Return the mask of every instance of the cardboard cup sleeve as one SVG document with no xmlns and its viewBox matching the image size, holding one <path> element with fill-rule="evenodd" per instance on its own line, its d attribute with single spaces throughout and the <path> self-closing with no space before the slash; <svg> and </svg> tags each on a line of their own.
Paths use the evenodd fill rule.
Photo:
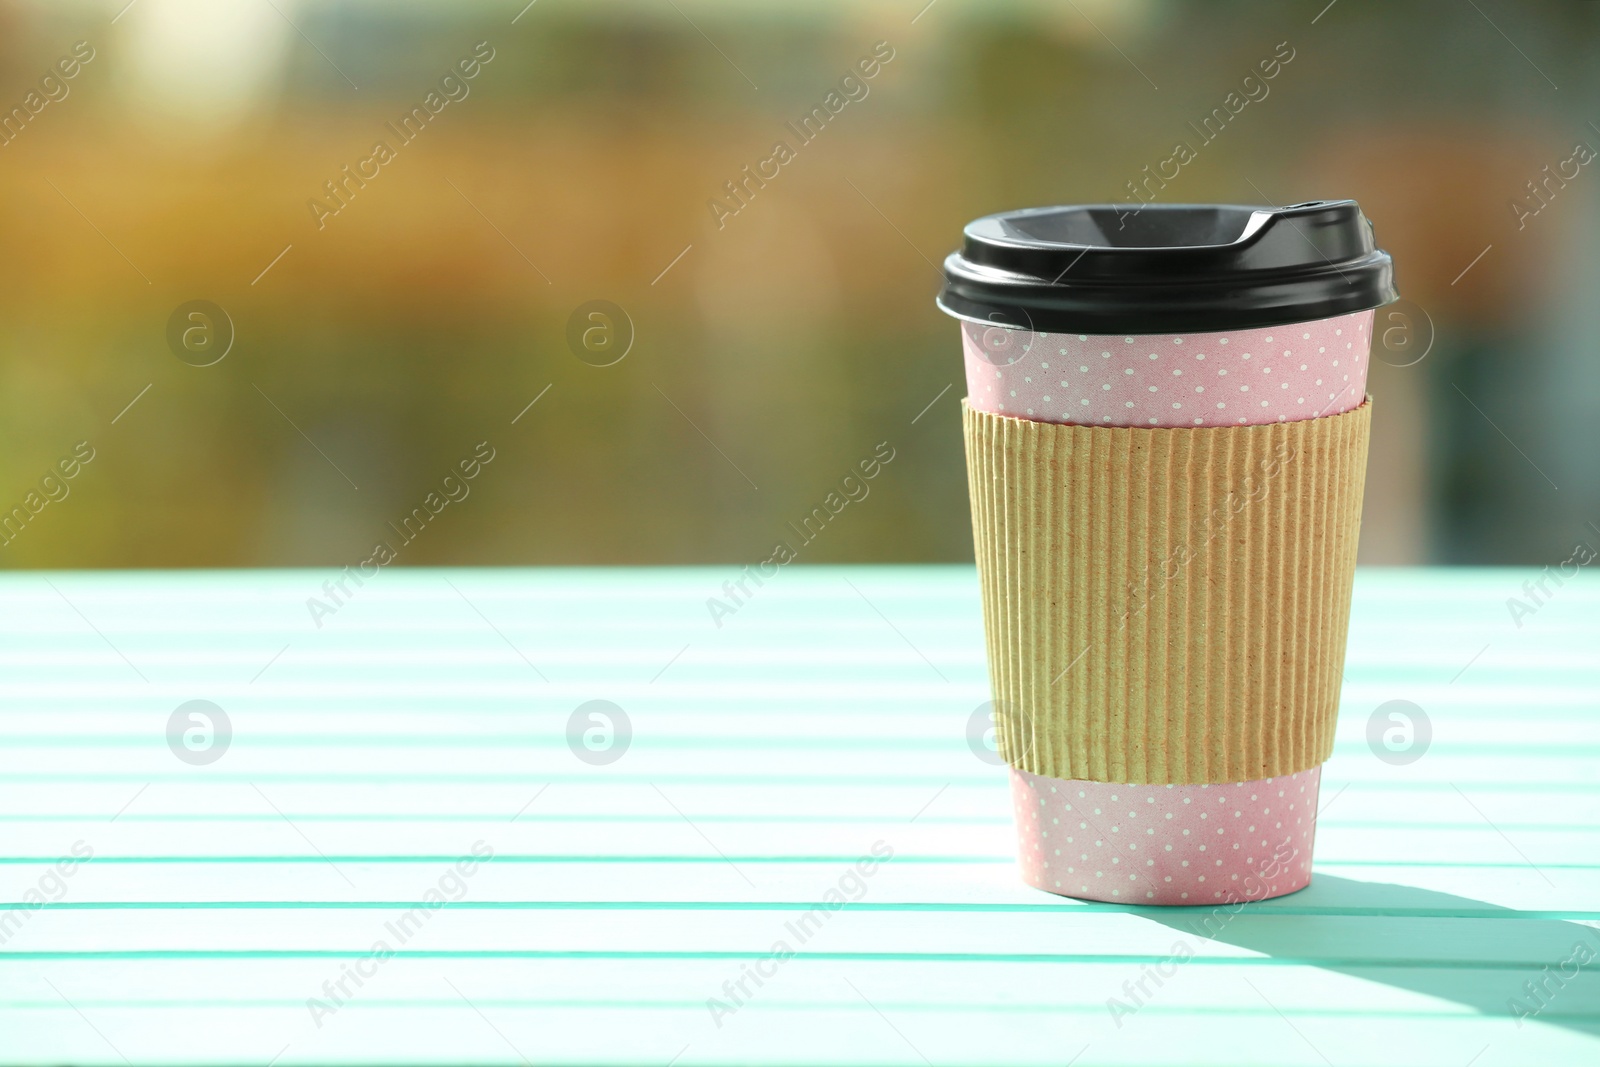
<svg viewBox="0 0 1600 1067">
<path fill-rule="evenodd" d="M 1142 784 L 1236 783 L 1295 775 L 1318 766 L 1331 755 L 1350 606 L 1370 425 L 1371 400 L 1352 410 L 1322 418 L 1230 427 L 1154 428 L 1057 424 L 990 414 L 962 404 L 971 502 L 1000 753 L 1016 770 L 1055 779 Z"/>
</svg>

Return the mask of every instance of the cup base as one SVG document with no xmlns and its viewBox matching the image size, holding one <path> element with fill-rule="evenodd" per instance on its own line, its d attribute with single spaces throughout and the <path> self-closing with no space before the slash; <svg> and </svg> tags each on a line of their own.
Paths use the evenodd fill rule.
<svg viewBox="0 0 1600 1067">
<path fill-rule="evenodd" d="M 1238 783 L 1190 785 L 1137 785 L 1056 779 L 1010 768 L 1022 878 L 1028 885 L 1059 895 L 1102 902 L 1178 906 L 1195 906 L 1269 899 L 1298 891 L 1309 884 L 1321 766 L 1291 775 Z"/>
</svg>

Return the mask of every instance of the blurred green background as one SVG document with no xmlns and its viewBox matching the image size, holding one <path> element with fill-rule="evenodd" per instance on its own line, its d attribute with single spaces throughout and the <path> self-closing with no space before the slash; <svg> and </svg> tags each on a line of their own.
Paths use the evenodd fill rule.
<svg viewBox="0 0 1600 1067">
<path fill-rule="evenodd" d="M 939 263 L 971 217 L 1021 205 L 1116 200 L 1284 41 L 1295 59 L 1160 195 L 1164 202 L 1358 198 L 1395 261 L 1404 304 L 1373 364 L 1374 436 L 1362 546 L 1364 562 L 1561 562 L 1581 540 L 1600 547 L 1600 165 L 1571 163 L 1578 144 L 1600 148 L 1600 4 L 1501 0 L 1237 2 L 1163 0 L 804 2 L 705 0 L 319 3 L 303 0 L 0 3 L 0 399 L 0 509 L 24 508 L 0 547 L 0 567 L 354 565 L 485 440 L 496 458 L 398 554 L 408 564 L 756 562 L 883 441 L 896 458 L 799 556 L 805 562 L 971 559 L 957 400 L 962 392 L 957 326 L 934 309 Z M 881 41 L 894 57 L 737 215 L 719 220 L 710 205 Z M 224 309 L 235 337 L 224 359 L 200 368 L 177 358 L 166 336 L 175 308 L 199 299 Z M 594 367 L 567 342 L 573 311 L 598 299 L 624 309 L 634 338 L 620 363 Z M 482 42 L 493 55 L 409 144 L 388 131 Z M 398 148 L 321 226 L 309 203 L 385 138 Z M 69 481 L 51 473 L 82 441 L 94 454 Z"/>
</svg>

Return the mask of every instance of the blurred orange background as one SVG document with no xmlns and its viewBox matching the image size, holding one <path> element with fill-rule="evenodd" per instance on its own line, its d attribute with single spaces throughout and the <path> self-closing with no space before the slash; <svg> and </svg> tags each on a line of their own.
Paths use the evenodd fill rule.
<svg viewBox="0 0 1600 1067">
<path fill-rule="evenodd" d="M 1296 58 L 1162 193 L 1162 200 L 1251 203 L 1356 197 L 1396 262 L 1405 318 L 1373 365 L 1375 425 L 1362 548 L 1364 562 L 1556 563 L 1582 538 L 1600 547 L 1599 168 L 1587 164 L 1535 201 L 1528 186 L 1599 138 L 1600 4 L 1177 2 L 611 2 L 465 3 L 116 0 L 110 3 L 0 3 L 0 113 L 23 108 L 0 152 L 0 509 L 25 508 L 0 547 L 0 567 L 353 565 L 484 440 L 497 457 L 399 556 L 407 564 L 754 562 L 882 441 L 897 454 L 870 492 L 804 550 L 802 561 L 940 561 L 972 558 L 957 402 L 962 392 L 957 326 L 934 308 L 939 263 L 971 217 L 1025 205 L 1111 201 L 1285 40 Z M 709 206 L 881 41 L 894 55 L 852 101 L 732 218 Z M 608 367 L 581 360 L 567 340 L 574 309 L 598 299 L 623 309 L 634 337 L 625 357 Z M 196 299 L 223 309 L 235 338 L 220 362 L 194 367 L 168 345 L 169 318 Z M 483 42 L 493 55 L 409 144 L 387 131 Z M 396 156 L 320 224 L 307 204 L 386 138 Z M 36 511 L 25 503 L 80 441 L 95 457 Z M 80 41 L 94 54 L 70 80 L 54 65 Z"/>
</svg>

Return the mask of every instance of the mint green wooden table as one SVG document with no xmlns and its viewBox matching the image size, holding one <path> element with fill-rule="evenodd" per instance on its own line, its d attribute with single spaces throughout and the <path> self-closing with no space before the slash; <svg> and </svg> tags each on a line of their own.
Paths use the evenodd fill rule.
<svg viewBox="0 0 1600 1067">
<path fill-rule="evenodd" d="M 5 574 L 0 588 L 0 1063 L 358 1063 L 1437 1064 L 1449 1067 L 1600 1062 L 1600 579 L 1583 572 L 1515 623 L 1506 607 L 1530 571 L 1367 571 L 1359 576 L 1337 749 L 1325 775 L 1313 886 L 1200 926 L 1211 912 L 1078 903 L 1025 889 L 1015 875 L 1006 776 L 969 747 L 968 721 L 987 694 L 976 577 L 970 568 L 787 568 L 715 627 L 704 604 L 736 570 L 384 570 L 313 623 L 305 601 L 324 594 L 325 572 Z M 1397 698 L 1422 707 L 1434 734 L 1420 760 L 1391 766 L 1368 747 L 1368 716 Z M 232 741 L 209 765 L 180 760 L 166 739 L 173 711 L 189 700 L 214 701 L 231 721 Z M 596 719 L 582 760 L 567 741 L 572 712 L 589 700 L 614 701 L 632 724 L 627 748 Z"/>
</svg>

